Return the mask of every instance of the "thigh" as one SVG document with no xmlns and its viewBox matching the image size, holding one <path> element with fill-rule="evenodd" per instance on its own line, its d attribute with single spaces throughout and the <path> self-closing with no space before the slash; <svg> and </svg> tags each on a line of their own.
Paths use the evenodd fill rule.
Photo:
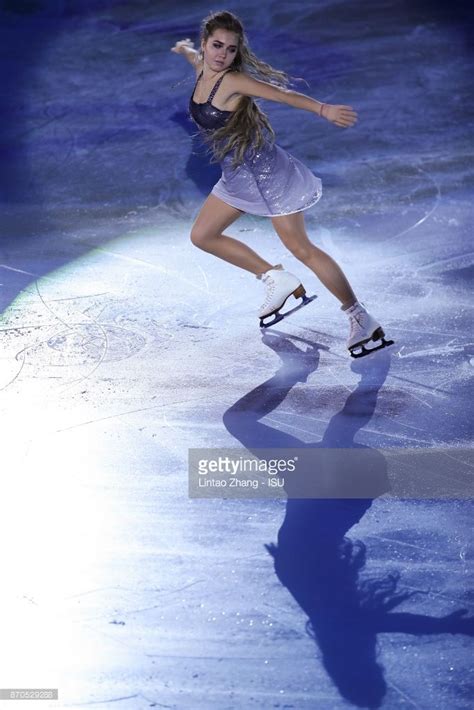
<svg viewBox="0 0 474 710">
<path fill-rule="evenodd" d="M 224 230 L 244 213 L 240 210 L 229 205 L 218 198 L 214 195 L 210 194 L 204 203 L 193 225 L 193 231 L 210 237 L 220 235 Z"/>
<path fill-rule="evenodd" d="M 304 213 L 301 211 L 296 213 L 274 217 L 271 218 L 274 228 L 284 245 L 291 250 L 292 249 L 306 246 L 311 244 L 307 234 L 304 219 Z"/>
</svg>

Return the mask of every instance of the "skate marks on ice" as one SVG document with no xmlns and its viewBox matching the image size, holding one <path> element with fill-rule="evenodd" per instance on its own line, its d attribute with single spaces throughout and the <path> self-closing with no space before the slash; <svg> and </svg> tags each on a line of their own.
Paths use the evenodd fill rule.
<svg viewBox="0 0 474 710">
<path fill-rule="evenodd" d="M 354 180 L 361 180 L 359 184 L 364 186 L 364 193 L 359 204 L 364 205 L 364 211 L 358 215 L 358 225 L 364 232 L 364 236 L 371 240 L 371 231 L 379 243 L 385 245 L 389 242 L 406 237 L 411 240 L 414 236 L 413 232 L 430 219 L 439 207 L 441 199 L 441 190 L 440 185 L 430 172 L 422 167 L 421 160 L 400 162 L 394 157 L 381 160 L 372 158 L 368 161 L 364 161 L 359 169 L 368 171 L 362 176 L 354 176 Z M 380 227 L 383 220 L 384 230 L 381 234 Z"/>
<path fill-rule="evenodd" d="M 136 307 L 124 302 L 120 303 L 108 294 L 76 296 L 50 299 L 44 297 L 36 281 L 30 290 L 26 291 L 18 302 L 4 314 L 0 330 L 5 353 L 2 376 L 1 389 L 6 389 L 19 377 L 23 369 L 27 368 L 23 374 L 30 378 L 53 379 L 68 386 L 89 379 L 102 364 L 117 362 L 135 357 L 154 341 L 165 342 L 169 339 L 150 318 L 141 317 L 141 322 L 137 323 Z M 27 309 L 29 323 L 25 324 L 24 310 Z"/>
<path fill-rule="evenodd" d="M 307 617 L 306 630 L 319 649 L 322 665 L 344 699 L 360 707 L 381 707 L 388 693 L 394 692 L 417 706 L 417 693 L 403 689 L 403 681 L 396 679 L 397 665 L 393 668 L 380 662 L 377 639 L 380 634 L 408 634 L 414 636 L 445 634 L 474 635 L 474 620 L 461 608 L 441 616 L 394 610 L 410 599 L 414 604 L 415 591 L 400 587 L 401 573 L 398 569 L 371 578 L 364 571 L 367 564 L 367 546 L 360 540 L 350 539 L 347 532 L 377 505 L 374 498 L 339 499 L 336 485 L 333 499 L 291 499 L 291 485 L 284 481 L 288 496 L 285 518 L 278 533 L 277 543 L 264 544 L 274 561 L 276 575 Z M 370 362 L 353 362 L 353 368 L 362 376 L 358 386 L 348 396 L 342 409 L 331 418 L 319 442 L 311 444 L 270 425 L 271 416 L 298 383 L 304 382 L 319 368 L 319 346 L 307 339 L 265 331 L 262 342 L 280 356 L 281 366 L 275 375 L 246 394 L 225 412 L 224 423 L 230 434 L 250 452 L 257 454 L 263 448 L 280 449 L 361 448 L 354 440 L 359 430 L 367 425 L 374 414 L 380 389 L 385 383 L 390 367 L 390 354 L 383 352 Z M 372 457 L 381 494 L 387 489 L 387 464 L 381 452 L 364 447 Z M 441 676 L 434 683 L 433 699 L 437 703 L 440 696 L 449 706 L 454 697 Z M 314 411 L 318 408 L 318 394 L 314 392 Z M 420 654 L 412 646 L 413 659 Z"/>
<path fill-rule="evenodd" d="M 417 367 L 399 358 L 396 349 L 390 348 L 389 352 L 392 364 L 373 418 L 360 432 L 359 441 L 380 448 L 431 446 L 443 447 L 455 442 L 462 447 L 465 443 L 464 432 L 465 426 L 456 425 L 458 408 L 465 410 L 465 375 L 462 362 L 452 364 L 447 359 L 442 368 L 434 368 L 422 360 Z M 297 399 L 283 405 L 270 415 L 268 420 L 274 425 L 304 436 L 311 433 L 320 437 L 334 406 L 334 401 L 353 390 L 353 381 L 347 366 L 355 373 L 359 368 L 370 369 L 372 360 L 376 364 L 379 357 L 385 357 L 384 351 L 374 353 L 366 358 L 350 361 L 341 338 L 337 338 L 322 330 L 304 327 L 296 329 L 303 337 L 295 335 L 295 328 L 290 332 L 273 328 L 271 332 L 295 343 L 309 343 L 308 347 L 315 345 L 322 356 L 318 371 L 308 377 L 304 388 L 297 389 Z M 318 411 L 311 412 L 314 391 L 318 397 Z M 441 386 L 446 377 L 450 378 L 448 387 Z M 449 402 L 451 410 L 448 416 L 444 413 Z M 333 324 L 327 331 L 336 330 Z"/>
<path fill-rule="evenodd" d="M 178 263 L 182 258 L 182 247 L 169 249 L 167 269 L 155 263 L 155 254 L 150 250 L 148 260 L 133 258 L 134 245 L 141 240 L 149 243 L 149 233 L 135 236 L 132 244 L 130 235 L 106 249 L 90 244 L 95 251 L 66 270 L 59 270 L 30 283 L 3 314 L 0 327 L 3 343 L 9 355 L 3 359 L 0 388 L 16 380 L 26 359 L 30 372 L 64 382 L 79 382 L 74 377 L 75 372 L 80 372 L 80 379 L 89 379 L 100 366 L 144 356 L 151 347 L 165 349 L 178 337 L 180 327 L 205 328 L 205 305 L 215 308 L 209 297 L 209 285 L 206 275 L 199 266 L 196 278 L 178 268 Z M 180 287 L 171 309 L 169 302 L 169 289 L 178 282 Z M 127 281 L 127 296 L 117 289 L 117 282 Z M 91 276 L 96 290 L 90 288 Z M 165 227 L 164 240 L 169 237 Z"/>
</svg>

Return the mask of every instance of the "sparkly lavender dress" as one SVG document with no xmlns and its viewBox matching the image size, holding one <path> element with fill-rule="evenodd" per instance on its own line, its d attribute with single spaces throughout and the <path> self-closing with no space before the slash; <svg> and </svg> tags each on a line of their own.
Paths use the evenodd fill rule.
<svg viewBox="0 0 474 710">
<path fill-rule="evenodd" d="M 221 163 L 222 175 L 212 190 L 212 194 L 228 204 L 246 213 L 269 217 L 285 215 L 308 209 L 318 201 L 322 194 L 322 182 L 306 166 L 279 146 L 266 140 L 264 146 L 256 152 L 251 146 L 244 154 L 244 162 L 235 168 L 232 167 L 233 152 L 227 154 Z M 194 90 L 202 75 L 202 71 L 197 80 L 190 99 L 189 107 L 190 115 L 201 131 L 208 132 L 224 126 L 232 112 L 220 110 L 212 105 L 212 101 L 225 73 L 217 81 L 205 103 L 197 103 L 193 101 Z"/>
</svg>

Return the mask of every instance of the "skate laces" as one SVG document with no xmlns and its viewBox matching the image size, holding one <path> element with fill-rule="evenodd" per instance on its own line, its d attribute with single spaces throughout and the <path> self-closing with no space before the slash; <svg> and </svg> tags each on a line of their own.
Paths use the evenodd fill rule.
<svg viewBox="0 0 474 710">
<path fill-rule="evenodd" d="M 364 312 L 359 312 L 350 316 L 350 337 L 356 334 L 359 330 L 363 328 L 363 322 Z"/>
<path fill-rule="evenodd" d="M 268 274 L 262 275 L 262 280 L 265 284 L 266 292 L 266 296 L 263 304 L 261 308 L 265 308 L 272 300 L 275 289 L 275 282 L 273 278 Z"/>
</svg>

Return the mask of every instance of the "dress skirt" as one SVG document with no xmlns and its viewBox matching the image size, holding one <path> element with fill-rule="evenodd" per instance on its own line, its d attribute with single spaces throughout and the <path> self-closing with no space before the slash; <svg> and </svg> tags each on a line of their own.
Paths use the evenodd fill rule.
<svg viewBox="0 0 474 710">
<path fill-rule="evenodd" d="M 252 148 L 247 149 L 243 163 L 235 168 L 231 166 L 233 153 L 227 154 L 221 163 L 222 175 L 212 190 L 212 194 L 228 204 L 246 213 L 268 217 L 281 216 L 305 210 L 317 203 L 322 194 L 322 183 L 320 178 L 315 176 L 305 165 L 277 144 L 266 140 L 263 147 L 257 151 Z"/>
</svg>

